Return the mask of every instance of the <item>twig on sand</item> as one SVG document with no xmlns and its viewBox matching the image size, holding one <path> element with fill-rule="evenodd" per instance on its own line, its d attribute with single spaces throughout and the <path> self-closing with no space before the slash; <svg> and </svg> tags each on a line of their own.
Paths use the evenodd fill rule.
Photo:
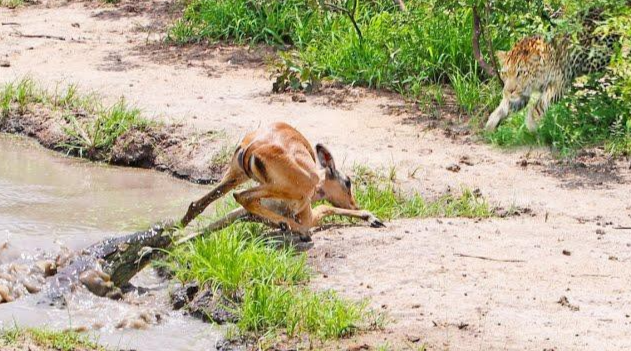
<svg viewBox="0 0 631 351">
<path fill-rule="evenodd" d="M 618 230 L 631 230 L 631 226 L 615 226 L 617 227 L 613 227 L 613 229 Z"/>
<path fill-rule="evenodd" d="M 4 25 L 9 26 L 19 26 L 20 24 L 16 22 L 1 22 L 1 25 L 6 26 Z"/>
<path fill-rule="evenodd" d="M 474 258 L 484 260 L 500 262 L 519 263 L 527 262 L 523 260 L 511 259 L 497 259 L 483 256 L 471 255 L 464 254 L 460 253 L 454 253 L 454 256 L 461 257 L 470 258 Z"/>
<path fill-rule="evenodd" d="M 41 34 L 28 34 L 16 33 L 17 36 L 27 38 L 37 38 L 50 39 L 64 41 L 67 39 L 65 37 L 49 35 Z"/>
</svg>

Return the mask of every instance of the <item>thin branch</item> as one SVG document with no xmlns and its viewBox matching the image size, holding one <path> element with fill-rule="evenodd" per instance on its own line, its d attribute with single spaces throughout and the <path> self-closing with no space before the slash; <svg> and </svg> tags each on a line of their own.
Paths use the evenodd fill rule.
<svg viewBox="0 0 631 351">
<path fill-rule="evenodd" d="M 474 5 L 472 9 L 473 13 L 473 33 L 472 37 L 473 53 L 476 60 L 480 66 L 488 75 L 492 77 L 496 76 L 496 73 L 493 69 L 485 60 L 481 53 L 480 48 L 481 22 L 478 10 L 477 5 Z"/>
<path fill-rule="evenodd" d="M 631 230 L 631 226 L 616 226 L 618 227 L 613 227 L 613 229 L 618 230 Z"/>
<path fill-rule="evenodd" d="M 65 37 L 49 35 L 32 34 L 28 34 L 16 33 L 15 35 L 19 37 L 30 38 L 35 38 L 52 39 L 56 40 L 65 41 L 66 39 Z"/>
<path fill-rule="evenodd" d="M 490 33 L 486 30 L 490 21 L 491 7 L 489 2 L 485 2 L 485 26 L 481 28 L 483 30 L 482 35 L 486 38 L 487 50 L 490 56 L 495 75 L 500 81 L 503 85 L 504 83 L 499 73 L 499 66 L 495 56 L 495 52 L 493 46 L 492 39 Z"/>
<path fill-rule="evenodd" d="M 346 14 L 352 23 L 354 27 L 359 39 L 361 44 L 363 41 L 363 36 L 360 28 L 355 18 L 355 13 L 357 6 L 358 0 L 354 0 L 353 12 L 352 12 L 345 8 L 338 6 L 334 4 L 327 3 L 323 4 L 330 9 L 334 11 L 340 12 Z"/>
<path fill-rule="evenodd" d="M 522 263 L 527 262 L 523 260 L 511 259 L 498 259 L 482 256 L 470 255 L 458 253 L 454 253 L 454 256 L 461 257 L 470 258 L 474 258 L 484 260 L 499 262 L 518 263 Z"/>
</svg>

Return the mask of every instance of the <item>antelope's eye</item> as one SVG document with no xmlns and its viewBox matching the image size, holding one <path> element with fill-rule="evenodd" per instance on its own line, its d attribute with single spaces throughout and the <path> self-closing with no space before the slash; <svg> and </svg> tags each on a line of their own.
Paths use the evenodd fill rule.
<svg viewBox="0 0 631 351">
<path fill-rule="evenodd" d="M 346 179 L 344 183 L 347 189 L 348 188 L 350 191 L 351 187 L 351 181 L 350 179 Z"/>
</svg>

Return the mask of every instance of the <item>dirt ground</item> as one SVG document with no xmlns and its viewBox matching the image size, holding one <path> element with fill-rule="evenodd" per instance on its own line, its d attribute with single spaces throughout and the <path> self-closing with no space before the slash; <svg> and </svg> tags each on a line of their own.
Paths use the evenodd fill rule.
<svg viewBox="0 0 631 351">
<path fill-rule="evenodd" d="M 544 149 L 502 151 L 481 143 L 471 135 L 427 128 L 428 117 L 405 107 L 407 103 L 396 96 L 359 89 L 330 89 L 320 95 L 306 97 L 306 102 L 293 102 L 291 95 L 273 95 L 263 51 L 214 46 L 170 47 L 159 45 L 165 23 L 176 17 L 177 9 L 167 1 L 136 1 L 109 8 L 92 3 L 44 4 L 14 10 L 0 9 L 0 61 L 7 61 L 10 67 L 0 67 L 0 81 L 5 82 L 27 75 L 46 85 L 76 83 L 85 91 L 95 91 L 111 102 L 122 96 L 142 108 L 146 116 L 172 123 L 181 122 L 200 132 L 222 130 L 228 142 L 234 142 L 248 130 L 272 121 L 286 121 L 301 130 L 311 141 L 326 143 L 346 170 L 356 163 L 377 167 L 396 167 L 398 181 L 406 188 L 428 196 L 464 186 L 477 189 L 497 207 L 528 209 L 520 216 L 491 220 L 435 219 L 396 221 L 379 230 L 360 227 L 328 230 L 317 234 L 310 256 L 319 274 L 312 284 L 317 288 L 331 288 L 350 298 L 367 298 L 371 307 L 385 312 L 389 320 L 384 330 L 361 335 L 336 347 L 356 349 L 390 344 L 392 349 L 420 347 L 425 342 L 430 350 L 618 350 L 631 348 L 631 229 L 631 173 L 628 160 L 611 161 L 598 153 L 585 153 L 571 162 L 558 162 Z M 460 164 L 460 172 L 446 170 L 453 163 Z M 46 35 L 50 37 L 28 38 L 23 35 Z"/>
</svg>

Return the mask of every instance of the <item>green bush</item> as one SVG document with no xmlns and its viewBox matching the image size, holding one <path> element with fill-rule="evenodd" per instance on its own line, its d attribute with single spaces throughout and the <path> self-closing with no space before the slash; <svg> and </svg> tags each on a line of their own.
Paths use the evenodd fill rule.
<svg viewBox="0 0 631 351">
<path fill-rule="evenodd" d="M 237 223 L 225 229 L 176 248 L 171 252 L 167 263 L 181 281 L 196 281 L 222 291 L 223 295 L 237 303 L 235 312 L 239 318 L 238 326 L 242 332 L 253 332 L 259 336 L 269 332 L 284 331 L 291 337 L 304 334 L 308 334 L 324 339 L 337 338 L 348 335 L 355 331 L 367 316 L 364 305 L 345 300 L 328 291 L 314 292 L 309 290 L 304 286 L 311 274 L 306 264 L 306 254 L 298 253 L 291 247 L 278 247 L 274 241 L 263 237 L 265 227 L 259 224 L 245 223 Z"/>
</svg>

